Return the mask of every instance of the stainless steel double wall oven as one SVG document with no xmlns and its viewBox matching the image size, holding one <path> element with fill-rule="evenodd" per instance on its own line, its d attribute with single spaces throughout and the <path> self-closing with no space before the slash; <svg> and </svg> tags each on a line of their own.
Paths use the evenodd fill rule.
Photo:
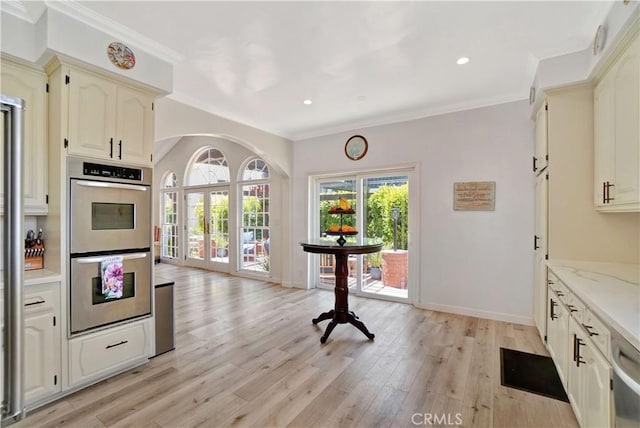
<svg viewBox="0 0 640 428">
<path fill-rule="evenodd" d="M 70 334 L 74 335 L 107 325 L 150 315 L 152 286 L 151 273 L 152 266 L 151 247 L 151 202 L 152 168 L 126 166 L 85 159 L 68 157 L 69 206 L 69 226 L 70 318 Z M 105 263 L 110 263 L 118 269 L 119 293 L 105 293 L 104 280 Z"/>
</svg>

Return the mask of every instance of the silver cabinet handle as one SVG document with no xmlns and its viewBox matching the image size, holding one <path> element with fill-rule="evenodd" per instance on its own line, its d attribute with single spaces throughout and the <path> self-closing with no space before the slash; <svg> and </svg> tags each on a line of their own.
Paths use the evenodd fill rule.
<svg viewBox="0 0 640 428">
<path fill-rule="evenodd" d="M 75 183 L 80 186 L 87 187 L 110 188 L 123 189 L 141 191 L 145 192 L 149 189 L 147 186 L 137 185 L 132 184 L 114 183 L 109 182 L 93 181 L 79 180 Z"/>
<path fill-rule="evenodd" d="M 102 256 L 96 256 L 98 257 L 77 258 L 77 262 L 81 264 L 89 264 L 100 263 L 107 258 Z M 121 256 L 124 260 L 139 259 L 147 257 L 147 253 L 131 253 L 133 254 L 113 255 L 108 257 Z"/>
<path fill-rule="evenodd" d="M 108 349 L 123 345 L 128 343 L 128 341 L 127 340 L 123 340 L 118 343 L 106 346 L 105 349 Z"/>
</svg>

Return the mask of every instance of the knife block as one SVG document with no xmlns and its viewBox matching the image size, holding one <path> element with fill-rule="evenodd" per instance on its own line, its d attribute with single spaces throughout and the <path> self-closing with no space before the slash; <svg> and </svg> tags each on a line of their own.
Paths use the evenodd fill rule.
<svg viewBox="0 0 640 428">
<path fill-rule="evenodd" d="M 25 248 L 24 271 L 31 270 L 43 269 L 44 265 L 44 254 L 45 250 L 44 243 L 42 240 L 41 244 L 29 248 Z"/>
</svg>

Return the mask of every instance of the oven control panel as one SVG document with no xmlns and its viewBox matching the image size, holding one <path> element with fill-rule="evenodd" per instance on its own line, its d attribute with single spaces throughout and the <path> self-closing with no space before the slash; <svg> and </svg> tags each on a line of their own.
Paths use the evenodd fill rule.
<svg viewBox="0 0 640 428">
<path fill-rule="evenodd" d="M 83 162 L 83 175 L 88 176 L 92 176 L 122 179 L 138 181 L 142 181 L 143 175 L 141 169 L 92 163 L 88 162 Z"/>
</svg>

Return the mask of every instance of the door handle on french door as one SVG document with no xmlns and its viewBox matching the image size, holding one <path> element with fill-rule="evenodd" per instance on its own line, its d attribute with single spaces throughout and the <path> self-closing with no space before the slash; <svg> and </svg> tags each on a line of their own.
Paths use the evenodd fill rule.
<svg viewBox="0 0 640 428">
<path fill-rule="evenodd" d="M 100 263 L 108 257 L 99 256 L 96 256 L 98 257 L 94 257 L 80 258 L 76 259 L 78 264 L 87 264 Z M 130 254 L 114 255 L 107 256 L 110 257 L 117 256 L 121 256 L 125 260 L 139 259 L 147 257 L 147 253 L 134 253 Z"/>
</svg>

